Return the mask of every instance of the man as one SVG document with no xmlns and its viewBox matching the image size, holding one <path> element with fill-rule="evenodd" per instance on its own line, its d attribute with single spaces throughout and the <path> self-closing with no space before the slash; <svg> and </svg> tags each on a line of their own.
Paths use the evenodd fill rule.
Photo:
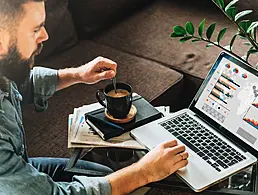
<svg viewBox="0 0 258 195">
<path fill-rule="evenodd" d="M 71 176 L 70 173 L 65 173 L 63 169 L 67 159 L 40 158 L 32 159 L 28 159 L 26 150 L 24 132 L 22 124 L 20 103 L 34 103 L 36 109 L 41 111 L 47 108 L 47 99 L 52 96 L 54 92 L 78 83 L 92 84 L 105 79 L 110 79 L 114 77 L 116 73 L 117 64 L 109 59 L 99 57 L 88 63 L 76 68 L 57 70 L 39 67 L 33 67 L 35 55 L 39 54 L 42 47 L 42 43 L 48 39 L 47 33 L 44 27 L 45 17 L 45 9 L 43 0 L 0 0 L 0 194 L 15 194 L 38 195 L 42 194 L 46 195 L 57 194 L 126 194 L 148 183 L 160 180 L 175 172 L 177 170 L 187 165 L 188 154 L 183 146 L 178 145 L 176 141 L 172 141 L 166 142 L 158 146 L 141 159 L 140 161 L 130 166 L 113 173 L 109 168 L 89 162 L 80 161 L 78 166 L 108 173 L 106 177 L 102 177 Z M 72 177 L 72 182 L 63 182 L 70 181 Z"/>
</svg>

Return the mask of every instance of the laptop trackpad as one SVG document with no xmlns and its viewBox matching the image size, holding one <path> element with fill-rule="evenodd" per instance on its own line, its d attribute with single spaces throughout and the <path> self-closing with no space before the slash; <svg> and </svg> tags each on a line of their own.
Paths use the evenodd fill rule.
<svg viewBox="0 0 258 195">
<path fill-rule="evenodd" d="M 207 172 L 203 170 L 205 169 L 203 168 L 207 167 L 206 163 L 201 161 L 197 158 L 191 155 L 190 155 L 189 159 L 188 164 L 186 167 L 181 169 L 176 172 L 180 178 L 181 177 L 189 186 L 189 182 L 191 184 L 191 188 L 192 188 L 196 191 L 198 191 L 206 187 L 210 184 L 211 180 L 214 180 L 210 177 L 211 175 L 212 174 L 207 174 Z"/>
</svg>

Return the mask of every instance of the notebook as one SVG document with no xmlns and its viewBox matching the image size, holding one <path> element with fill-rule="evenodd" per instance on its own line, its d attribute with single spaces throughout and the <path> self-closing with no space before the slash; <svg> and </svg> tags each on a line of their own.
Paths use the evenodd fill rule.
<svg viewBox="0 0 258 195">
<path fill-rule="evenodd" d="M 131 131 L 132 136 L 149 150 L 155 147 L 163 141 L 177 139 L 179 144 L 184 144 L 189 154 L 189 162 L 187 166 L 177 171 L 176 174 L 196 192 L 202 191 L 212 185 L 217 183 L 235 173 L 257 162 L 258 144 L 258 72 L 237 58 L 223 51 L 217 59 L 194 98 L 189 108 L 181 110 L 169 116 L 160 119 L 137 128 Z"/>
<path fill-rule="evenodd" d="M 137 111 L 135 118 L 131 121 L 127 123 L 121 124 L 116 124 L 108 120 L 105 115 L 105 109 L 103 108 L 90 112 L 85 114 L 85 117 L 86 121 L 90 127 L 94 129 L 100 136 L 103 140 L 106 140 L 116 136 L 118 136 L 134 128 L 138 127 L 154 120 L 158 119 L 162 117 L 162 113 L 160 112 L 141 96 L 137 95 L 133 97 L 133 101 L 132 104 L 136 107 Z"/>
</svg>

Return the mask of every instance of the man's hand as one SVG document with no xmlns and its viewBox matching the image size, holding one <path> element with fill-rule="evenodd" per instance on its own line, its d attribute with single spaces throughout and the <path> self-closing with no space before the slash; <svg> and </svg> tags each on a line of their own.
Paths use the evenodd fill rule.
<svg viewBox="0 0 258 195">
<path fill-rule="evenodd" d="M 57 91 L 65 88 L 78 83 L 93 84 L 98 82 L 99 81 L 107 79 L 112 79 L 116 74 L 117 64 L 111 60 L 102 57 L 98 57 L 86 64 L 75 68 L 70 68 L 58 70 L 58 78 L 59 82 L 57 86 Z"/>
<path fill-rule="evenodd" d="M 139 161 L 130 166 L 115 172 L 105 177 L 111 185 L 112 195 L 127 194 L 138 188 L 147 184 L 153 182 L 163 179 L 176 171 L 181 168 L 185 167 L 188 162 L 187 157 L 188 159 L 188 154 L 185 150 L 185 146 L 182 145 L 178 145 L 176 140 L 168 141 L 161 144 L 152 150 L 147 154 Z"/>
<path fill-rule="evenodd" d="M 137 164 L 143 172 L 148 181 L 146 182 L 153 182 L 158 181 L 170 175 L 179 169 L 186 166 L 188 162 L 187 157 L 188 159 L 188 154 L 185 150 L 185 146 L 183 145 L 178 145 L 176 140 L 165 142 L 156 147 L 143 157 Z"/>
<path fill-rule="evenodd" d="M 113 61 L 109 59 L 102 57 L 98 57 L 88 63 L 77 68 L 78 74 L 81 82 L 84 83 L 89 84 L 93 84 L 98 82 L 102 80 L 108 79 L 112 79 L 116 74 L 117 64 Z"/>
</svg>

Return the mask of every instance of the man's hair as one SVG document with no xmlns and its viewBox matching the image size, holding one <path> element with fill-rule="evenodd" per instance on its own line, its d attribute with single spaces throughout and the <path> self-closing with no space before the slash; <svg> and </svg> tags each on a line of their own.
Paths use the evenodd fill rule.
<svg viewBox="0 0 258 195">
<path fill-rule="evenodd" d="M 41 2 L 46 0 L 0 0 L 0 28 L 3 28 L 10 31 L 11 30 L 18 24 L 24 13 L 23 7 L 22 6 L 27 3 L 30 2 Z"/>
</svg>

